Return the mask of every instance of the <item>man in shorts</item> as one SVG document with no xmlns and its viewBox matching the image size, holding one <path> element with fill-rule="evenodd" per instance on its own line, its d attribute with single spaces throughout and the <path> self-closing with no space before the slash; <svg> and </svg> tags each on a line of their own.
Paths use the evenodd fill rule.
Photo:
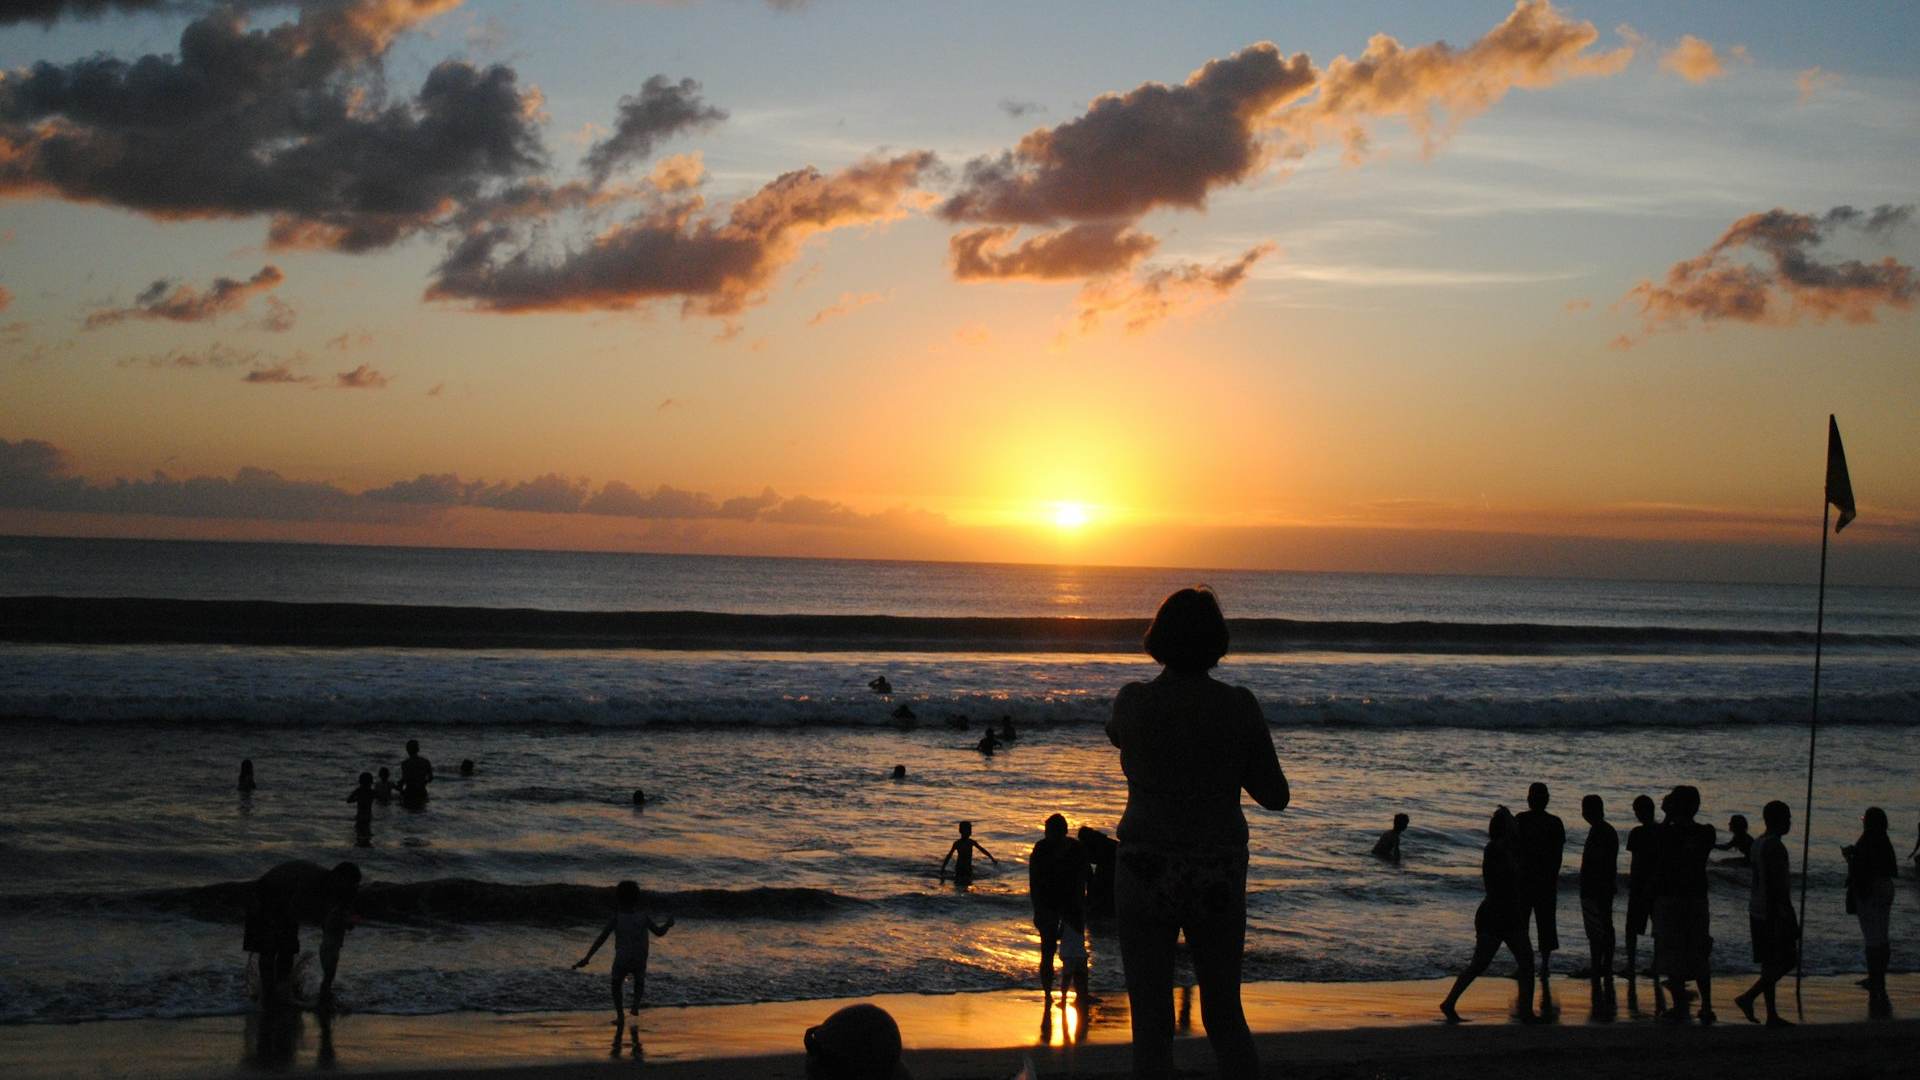
<svg viewBox="0 0 1920 1080">
<path fill-rule="evenodd" d="M 1625 845 L 1630 855 L 1629 886 L 1625 931 L 1630 1008 L 1638 1010 L 1635 994 L 1640 969 L 1637 958 L 1638 937 L 1648 934 L 1656 889 L 1659 859 L 1657 848 L 1659 836 L 1655 804 L 1649 796 L 1642 794 L 1633 799 L 1632 808 L 1639 824 L 1630 831 Z M 1664 1011 L 1664 996 L 1657 978 L 1653 982 L 1656 1016 Z M 1657 939 L 1649 962 L 1657 964 Z"/>
<path fill-rule="evenodd" d="M 1733 999 L 1749 1022 L 1759 1022 L 1753 1008 L 1756 997 L 1764 997 L 1767 1015 L 1766 1027 L 1783 1027 L 1792 1025 L 1778 1014 L 1776 1003 L 1776 983 L 1797 965 L 1800 932 L 1791 897 L 1789 856 L 1782 839 L 1791 829 L 1791 809 L 1782 801 L 1770 801 L 1762 811 L 1767 831 L 1754 843 L 1749 857 L 1753 866 L 1749 908 L 1754 960 L 1760 967 L 1760 976 L 1749 990 Z"/>
</svg>

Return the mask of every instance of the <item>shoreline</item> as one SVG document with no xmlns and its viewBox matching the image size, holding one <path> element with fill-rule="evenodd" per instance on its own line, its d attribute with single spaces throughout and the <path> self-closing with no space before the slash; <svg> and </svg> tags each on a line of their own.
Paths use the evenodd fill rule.
<svg viewBox="0 0 1920 1080">
<path fill-rule="evenodd" d="M 800 1038 L 804 1029 L 854 1000 L 872 1001 L 896 1016 L 915 1077 L 1008 1077 L 1030 1057 L 1042 1075 L 1119 1076 L 1128 1068 L 1128 1034 L 1125 995 L 1093 1004 L 1087 1024 L 1055 1004 L 1044 1027 L 1038 990 L 648 1008 L 636 1020 L 645 1058 L 609 1060 L 611 1023 L 604 1011 L 506 1014 L 453 1013 L 418 1016 L 343 1014 L 329 1023 L 301 1014 L 263 1033 L 256 1016 L 15 1025 L 0 1028 L 0 1059 L 17 1080 L 63 1077 L 161 1077 L 316 1071 L 402 1077 L 485 1071 L 501 1077 L 570 1076 L 641 1064 L 692 1080 L 741 1075 L 741 1059 L 756 1059 L 751 1071 L 764 1078 L 801 1075 Z M 1920 1020 L 1866 1022 L 1866 997 L 1849 976 L 1815 976 L 1805 980 L 1805 1026 L 1775 1033 L 1745 1023 L 1730 999 L 1747 984 L 1744 976 L 1719 979 L 1720 1022 L 1714 1029 L 1661 1024 L 1631 1010 L 1624 980 L 1617 986 L 1618 1010 L 1610 1021 L 1595 1016 L 1585 980 L 1555 979 L 1556 1023 L 1531 1028 L 1510 1022 L 1515 988 L 1505 977 L 1482 977 L 1462 1001 L 1463 1027 L 1441 1025 L 1436 1008 L 1449 979 L 1362 983 L 1249 983 L 1243 993 L 1247 1014 L 1273 1075 L 1371 1075 L 1416 1069 L 1423 1074 L 1483 1078 L 1539 1074 L 1542 1057 L 1567 1059 L 1557 1069 L 1572 1075 L 1600 1075 L 1662 1046 L 1663 1074 L 1678 1074 L 1689 1055 L 1749 1055 L 1771 1075 L 1876 1075 L 1876 1061 L 1901 1071 L 1920 1053 Z M 1889 976 L 1894 1017 L 1920 1017 L 1920 973 Z M 1177 1041 L 1183 1068 L 1211 1068 L 1194 994 L 1189 1035 Z M 1782 1013 L 1794 1018 L 1790 983 L 1782 982 Z M 1731 1066 L 1702 1060 L 1699 1067 L 1715 1073 Z"/>
</svg>

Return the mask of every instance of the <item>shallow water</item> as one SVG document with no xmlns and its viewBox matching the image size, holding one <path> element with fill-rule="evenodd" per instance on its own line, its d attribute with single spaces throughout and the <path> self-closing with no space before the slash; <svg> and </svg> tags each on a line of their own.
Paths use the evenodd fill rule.
<svg viewBox="0 0 1920 1080">
<path fill-rule="evenodd" d="M 407 729 L 204 726 L 14 726 L 0 780 L 8 885 L 0 907 L 0 1017 L 10 1020 L 219 1013 L 240 1008 L 244 958 L 231 909 L 180 887 L 250 878 L 282 858 L 357 859 L 375 884 L 461 878 L 507 886 L 639 879 L 680 922 L 654 949 L 649 999 L 685 1003 L 1010 987 L 1031 982 L 1037 949 L 1024 898 L 1024 856 L 1050 811 L 1109 829 L 1125 801 L 1115 753 L 1095 728 L 1030 727 L 1015 748 L 985 760 L 948 730 L 439 729 L 424 746 L 443 772 L 428 810 L 378 809 L 371 849 L 353 849 L 345 794 L 358 767 L 396 760 Z M 1716 823 L 1779 795 L 1799 804 L 1805 744 L 1789 730 L 1511 732 L 1280 729 L 1274 734 L 1295 789 L 1295 806 L 1280 816 L 1253 809 L 1248 978 L 1338 980 L 1430 977 L 1454 967 L 1469 948 L 1484 816 L 1496 801 L 1518 806 L 1531 779 L 1551 784 L 1572 838 L 1561 907 L 1562 965 L 1585 956 L 1571 878 L 1584 831 L 1569 807 L 1586 790 L 1604 795 L 1617 825 L 1633 793 L 1696 782 Z M 465 884 L 363 924 L 349 939 L 341 992 L 356 1009 L 385 1012 L 591 1008 L 605 1000 L 604 974 L 568 971 L 597 928 L 595 898 L 555 899 Z M 1816 804 L 1807 965 L 1815 973 L 1858 967 L 1858 931 L 1842 911 L 1839 843 L 1850 840 L 1859 808 L 1873 801 L 1909 822 L 1911 729 L 1836 727 L 1825 732 L 1823 785 Z M 1745 970 L 1744 870 L 1717 869 L 1712 880 L 1720 966 Z M 932 875 L 961 817 L 997 857 L 967 893 L 937 883 Z M 1365 853 L 1394 810 L 1413 815 L 1402 866 L 1381 865 Z M 1904 883 L 1895 904 L 1895 957 L 1914 956 L 1916 889 Z M 245 803 L 232 794 L 232 761 L 253 757 L 262 789 Z M 1119 988 L 1111 941 L 1095 936 L 1095 985 Z M 480 763 L 473 780 L 447 778 L 461 756 Z M 650 794 L 644 812 L 627 803 L 635 784 Z M 908 765 L 907 781 L 885 778 L 894 762 Z"/>
</svg>

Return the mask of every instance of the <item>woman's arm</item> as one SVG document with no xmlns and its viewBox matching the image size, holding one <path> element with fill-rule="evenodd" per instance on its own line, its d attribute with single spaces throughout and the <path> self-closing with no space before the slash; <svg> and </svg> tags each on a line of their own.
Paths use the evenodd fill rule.
<svg viewBox="0 0 1920 1080">
<path fill-rule="evenodd" d="M 1241 688 L 1247 716 L 1249 746 L 1242 786 L 1262 807 L 1274 811 L 1284 811 L 1290 803 L 1290 786 L 1279 763 L 1270 732 L 1257 700 L 1250 691 Z"/>
<path fill-rule="evenodd" d="M 663 936 L 672 928 L 675 923 L 674 917 L 669 915 L 663 923 L 656 924 L 649 918 L 647 922 L 648 928 L 656 937 Z"/>
</svg>

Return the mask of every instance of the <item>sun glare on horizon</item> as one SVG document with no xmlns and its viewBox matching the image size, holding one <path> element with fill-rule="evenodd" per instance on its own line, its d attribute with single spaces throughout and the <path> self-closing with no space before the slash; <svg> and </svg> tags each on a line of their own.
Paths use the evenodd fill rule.
<svg viewBox="0 0 1920 1080">
<path fill-rule="evenodd" d="M 1062 502 L 1055 505 L 1052 519 L 1055 527 L 1064 531 L 1076 531 L 1087 525 L 1091 519 L 1087 505 L 1076 502 Z"/>
</svg>

